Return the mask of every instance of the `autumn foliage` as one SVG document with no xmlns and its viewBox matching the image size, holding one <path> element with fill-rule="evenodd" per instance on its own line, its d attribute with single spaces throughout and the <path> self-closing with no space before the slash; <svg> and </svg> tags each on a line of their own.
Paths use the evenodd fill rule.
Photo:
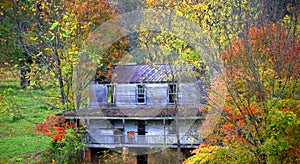
<svg viewBox="0 0 300 164">
<path fill-rule="evenodd" d="M 36 132 L 37 134 L 41 134 L 45 136 L 51 137 L 53 142 L 63 143 L 62 142 L 63 137 L 67 134 L 67 129 L 74 129 L 74 124 L 70 124 L 66 122 L 66 121 L 63 117 L 59 117 L 54 115 L 47 115 L 45 121 L 46 122 L 40 122 L 36 129 Z"/>
<path fill-rule="evenodd" d="M 84 129 L 77 127 L 73 124 L 69 123 L 65 118 L 54 115 L 47 115 L 44 122 L 40 122 L 36 129 L 36 133 L 39 134 L 50 137 L 52 141 L 50 146 L 42 155 L 42 160 L 44 164 L 44 162 L 51 163 L 82 163 L 83 161 L 81 154 L 84 149 L 86 143 L 83 134 L 87 132 Z"/>
<path fill-rule="evenodd" d="M 267 76 L 271 76 L 276 79 L 281 78 L 281 79 L 287 76 L 294 79 L 298 77 L 299 64 L 300 42 L 299 44 L 300 38 L 294 38 L 289 36 L 288 29 L 278 24 L 268 24 L 261 28 L 254 27 L 250 28 L 249 32 L 245 34 L 244 38 L 237 40 L 233 41 L 232 47 L 228 49 L 222 53 L 222 59 L 225 63 L 226 71 L 228 78 L 228 80 L 238 80 L 242 78 L 240 77 L 245 77 L 250 80 L 254 81 L 256 77 L 251 77 L 251 72 L 253 75 L 253 70 L 249 70 L 249 65 L 254 66 Z M 233 72 L 236 74 L 229 74 Z M 239 59 L 242 58 L 243 60 Z"/>
<path fill-rule="evenodd" d="M 224 161 L 232 161 L 244 163 L 252 162 L 265 163 L 279 163 L 300 162 L 300 155 L 299 138 L 300 132 L 299 111 L 300 107 L 299 94 L 299 88 L 300 40 L 292 34 L 289 28 L 280 24 L 267 24 L 261 28 L 253 27 L 246 31 L 243 37 L 233 41 L 232 46 L 224 51 L 221 55 L 225 67 L 224 74 L 224 80 L 226 84 L 228 92 L 225 101 L 225 105 L 222 111 L 222 116 L 217 129 L 206 138 L 206 142 L 193 152 L 197 154 L 186 161 L 188 163 L 213 160 L 221 162 Z"/>
</svg>

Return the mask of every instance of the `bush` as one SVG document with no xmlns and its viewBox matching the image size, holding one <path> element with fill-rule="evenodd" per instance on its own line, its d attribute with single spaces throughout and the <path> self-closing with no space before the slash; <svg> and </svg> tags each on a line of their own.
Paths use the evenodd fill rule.
<svg viewBox="0 0 300 164">
<path fill-rule="evenodd" d="M 45 122 L 40 123 L 37 128 L 37 133 L 40 134 L 51 137 L 52 139 L 51 146 L 44 153 L 41 158 L 43 162 L 56 163 L 80 163 L 83 161 L 82 156 L 82 152 L 85 147 L 85 140 L 81 134 L 87 131 L 75 128 L 75 126 L 66 122 L 64 118 L 59 117 L 55 116 L 50 116 L 48 115 Z"/>
</svg>

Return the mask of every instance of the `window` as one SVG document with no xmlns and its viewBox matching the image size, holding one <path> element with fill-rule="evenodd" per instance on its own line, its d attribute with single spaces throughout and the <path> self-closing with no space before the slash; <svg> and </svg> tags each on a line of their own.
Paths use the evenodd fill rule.
<svg viewBox="0 0 300 164">
<path fill-rule="evenodd" d="M 145 85 L 139 84 L 141 85 L 137 85 L 137 103 L 140 104 L 145 104 L 146 102 L 146 96 L 145 89 Z"/>
<path fill-rule="evenodd" d="M 177 100 L 177 85 L 175 84 L 169 84 L 168 87 L 168 101 L 170 104 L 174 104 Z"/>
<path fill-rule="evenodd" d="M 115 104 L 115 86 L 110 84 L 108 85 L 107 86 L 107 103 L 110 104 Z"/>
</svg>

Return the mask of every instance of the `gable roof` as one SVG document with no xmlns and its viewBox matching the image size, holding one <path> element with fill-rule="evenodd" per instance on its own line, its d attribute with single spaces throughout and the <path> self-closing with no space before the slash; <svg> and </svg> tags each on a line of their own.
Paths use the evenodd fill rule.
<svg viewBox="0 0 300 164">
<path fill-rule="evenodd" d="M 180 76 L 182 80 L 183 79 L 187 80 L 187 78 L 182 78 L 182 75 L 178 76 L 178 72 L 179 73 L 183 72 L 183 68 L 179 66 L 169 65 L 165 65 L 161 64 L 159 65 L 153 65 L 155 66 L 149 65 L 119 65 L 115 66 L 115 67 L 112 74 L 111 82 L 114 83 L 133 83 L 160 82 L 166 82 L 173 81 L 172 79 L 172 75 L 175 75 L 175 80 L 179 80 L 178 79 Z M 186 77 L 189 75 L 183 75 Z"/>
</svg>

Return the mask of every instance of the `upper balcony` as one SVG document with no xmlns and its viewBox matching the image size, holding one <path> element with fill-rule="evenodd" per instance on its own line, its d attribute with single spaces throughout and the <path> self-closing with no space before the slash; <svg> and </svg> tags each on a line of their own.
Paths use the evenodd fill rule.
<svg viewBox="0 0 300 164">
<path fill-rule="evenodd" d="M 95 135 L 89 134 L 91 135 L 86 135 L 87 141 L 89 144 L 90 142 L 89 147 L 104 147 L 109 148 L 128 147 L 177 147 L 177 138 L 175 134 L 173 135 Z M 200 145 L 203 141 L 204 140 L 199 139 L 196 137 L 189 135 L 183 135 L 179 137 L 180 139 L 180 144 L 182 148 L 195 148 Z"/>
</svg>

